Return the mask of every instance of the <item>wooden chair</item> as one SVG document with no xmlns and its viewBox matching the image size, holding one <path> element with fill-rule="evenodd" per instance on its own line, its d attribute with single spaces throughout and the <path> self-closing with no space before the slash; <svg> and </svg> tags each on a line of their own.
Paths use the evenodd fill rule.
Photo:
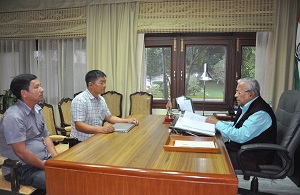
<svg viewBox="0 0 300 195">
<path fill-rule="evenodd" d="M 129 115 L 138 114 L 152 114 L 152 109 L 153 95 L 146 92 L 144 92 L 140 91 L 142 92 L 137 92 L 130 94 L 130 110 Z"/>
<path fill-rule="evenodd" d="M 45 103 L 40 103 L 39 105 L 41 106 L 45 121 L 46 125 L 50 135 L 50 139 L 54 142 L 57 152 L 60 153 L 68 149 L 74 145 L 75 145 L 77 140 L 73 138 L 67 137 L 70 133 L 64 128 L 58 127 L 56 124 L 54 114 L 53 106 L 49 104 Z"/>
<path fill-rule="evenodd" d="M 26 195 L 33 194 L 36 190 L 34 187 L 30 186 L 20 185 L 16 176 L 16 174 L 17 168 L 21 166 L 21 163 L 18 161 L 14 161 L 10 159 L 7 159 L 1 156 L 0 157 L 0 167 L 5 166 L 10 168 L 11 170 L 12 178 L 13 178 L 11 182 L 6 181 L 2 175 L 2 171 L 0 168 L 0 194 L 8 194 L 17 195 L 22 194 Z"/>
<path fill-rule="evenodd" d="M 121 118 L 122 116 L 122 103 L 123 95 L 115 91 L 108 91 L 101 95 L 103 96 L 110 111 L 113 116 L 117 116 Z"/>
<path fill-rule="evenodd" d="M 73 96 L 74 98 L 83 91 L 79 91 L 79 92 L 73 94 Z"/>
<path fill-rule="evenodd" d="M 61 127 L 65 128 L 66 130 L 70 132 L 71 128 L 71 107 L 72 99 L 70 98 L 64 98 L 58 103 L 58 107 L 61 121 Z"/>
</svg>

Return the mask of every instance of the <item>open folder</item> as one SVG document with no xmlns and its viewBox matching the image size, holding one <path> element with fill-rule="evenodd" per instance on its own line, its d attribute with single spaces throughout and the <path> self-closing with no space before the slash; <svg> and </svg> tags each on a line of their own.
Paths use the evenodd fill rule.
<svg viewBox="0 0 300 195">
<path fill-rule="evenodd" d="M 214 124 L 206 123 L 205 120 L 206 117 L 196 114 L 189 112 L 185 112 L 184 115 L 179 117 L 179 116 L 175 118 L 173 122 L 171 123 L 170 128 L 173 129 L 188 131 L 198 134 L 201 134 L 211 136 L 215 136 L 215 126 Z"/>
</svg>

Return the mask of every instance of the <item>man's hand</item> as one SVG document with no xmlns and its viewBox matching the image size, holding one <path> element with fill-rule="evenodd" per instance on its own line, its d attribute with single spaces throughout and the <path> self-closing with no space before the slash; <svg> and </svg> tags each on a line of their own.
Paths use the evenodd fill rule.
<svg viewBox="0 0 300 195">
<path fill-rule="evenodd" d="M 138 120 L 134 118 L 130 118 L 130 120 L 129 118 L 127 122 L 130 123 L 132 123 L 136 125 L 140 124 L 139 123 L 139 121 Z"/>
<path fill-rule="evenodd" d="M 207 117 L 205 121 L 205 122 L 213 124 L 215 124 L 219 121 L 216 117 L 212 116 L 211 117 Z"/>
<path fill-rule="evenodd" d="M 108 125 L 105 125 L 101 127 L 99 127 L 99 128 L 98 131 L 99 129 L 98 133 L 102 133 L 106 134 L 111 133 L 113 132 L 115 128 L 111 125 L 107 124 Z"/>
</svg>

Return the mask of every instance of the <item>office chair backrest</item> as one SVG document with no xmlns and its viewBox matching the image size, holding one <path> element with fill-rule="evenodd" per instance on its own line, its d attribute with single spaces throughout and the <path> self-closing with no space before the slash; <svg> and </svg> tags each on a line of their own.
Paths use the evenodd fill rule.
<svg viewBox="0 0 300 195">
<path fill-rule="evenodd" d="M 115 91 L 108 91 L 101 95 L 104 97 L 104 98 L 108 107 L 110 111 L 113 116 L 117 116 L 121 118 L 122 116 L 122 103 L 123 95 Z"/>
<path fill-rule="evenodd" d="M 63 98 L 58 104 L 59 111 L 61 122 L 61 126 L 63 127 L 70 126 L 71 124 L 71 107 L 72 99 L 70 98 Z"/>
<path fill-rule="evenodd" d="M 283 92 L 280 98 L 278 105 L 278 107 L 275 113 L 277 121 L 277 143 L 284 147 L 289 151 L 289 155 L 291 159 L 294 159 L 294 154 L 300 141 L 300 90 L 290 90 Z M 289 175 L 294 171 L 293 167 L 292 167 L 287 175 Z M 281 159 L 284 164 L 285 160 Z M 294 165 L 292 162 L 292 166 Z"/>
<path fill-rule="evenodd" d="M 45 103 L 40 103 L 39 106 L 41 106 L 43 115 L 44 115 L 44 119 L 46 124 L 46 126 L 50 135 L 57 135 L 58 133 L 56 131 L 56 125 L 54 115 L 53 106 L 49 104 Z"/>
<path fill-rule="evenodd" d="M 136 92 L 132 94 L 130 94 L 130 110 L 129 115 L 136 114 L 152 114 L 152 109 L 153 95 L 146 92 Z"/>
</svg>

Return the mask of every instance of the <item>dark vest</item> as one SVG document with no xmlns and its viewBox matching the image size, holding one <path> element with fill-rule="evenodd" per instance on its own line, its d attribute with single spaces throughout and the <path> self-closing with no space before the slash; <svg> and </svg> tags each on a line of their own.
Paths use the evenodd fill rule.
<svg viewBox="0 0 300 195">
<path fill-rule="evenodd" d="M 238 122 L 237 121 L 241 114 L 241 109 L 238 110 L 234 123 L 234 127 L 238 128 L 242 127 L 243 123 L 253 114 L 259 111 L 263 111 L 267 112 L 270 116 L 272 120 L 272 125 L 258 136 L 252 139 L 247 142 L 242 144 L 232 141 L 231 141 L 225 145 L 227 149 L 232 151 L 233 152 L 237 152 L 240 148 L 242 145 L 256 143 L 276 143 L 277 129 L 276 117 L 273 111 L 267 103 L 259 96 L 257 99 L 252 102 L 249 108 L 246 112 Z M 274 156 L 274 152 L 262 151 L 253 151 L 245 156 L 246 159 L 253 163 L 258 164 L 269 164 L 273 162 Z M 250 159 L 247 159 L 247 155 L 248 157 Z"/>
</svg>

